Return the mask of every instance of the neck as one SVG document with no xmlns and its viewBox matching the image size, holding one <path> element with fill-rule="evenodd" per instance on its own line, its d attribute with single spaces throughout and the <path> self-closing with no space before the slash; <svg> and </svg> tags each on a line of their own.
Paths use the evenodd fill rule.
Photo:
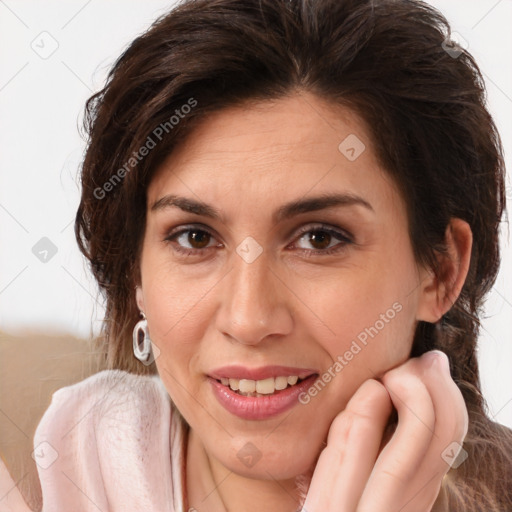
<svg viewBox="0 0 512 512">
<path fill-rule="evenodd" d="M 269 475 L 269 480 L 252 479 L 235 473 L 226 468 L 214 457 L 209 456 L 199 438 L 191 428 L 188 439 L 186 473 L 186 482 L 188 499 L 187 510 L 196 510 L 202 512 L 230 512 L 242 510 L 246 512 L 259 512 L 263 510 L 270 512 L 296 512 L 302 505 L 302 495 L 307 484 L 304 478 L 284 480 L 275 480 Z"/>
</svg>

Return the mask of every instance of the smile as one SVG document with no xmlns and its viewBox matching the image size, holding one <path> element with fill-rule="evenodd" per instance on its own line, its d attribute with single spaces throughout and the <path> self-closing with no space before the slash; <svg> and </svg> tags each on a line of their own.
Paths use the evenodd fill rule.
<svg viewBox="0 0 512 512">
<path fill-rule="evenodd" d="M 277 391 L 281 391 L 302 381 L 297 375 L 293 376 L 284 376 L 272 377 L 261 380 L 242 379 L 230 378 L 231 379 L 223 378 L 220 381 L 222 385 L 227 386 L 232 390 L 243 396 L 258 397 L 274 394 Z"/>
<path fill-rule="evenodd" d="M 230 413 L 246 420 L 265 420 L 280 414 L 300 403 L 297 398 L 301 393 L 309 388 L 319 376 L 315 370 L 278 366 L 266 367 L 252 370 L 241 366 L 230 366 L 211 372 L 208 376 L 212 392 L 219 404 Z"/>
</svg>

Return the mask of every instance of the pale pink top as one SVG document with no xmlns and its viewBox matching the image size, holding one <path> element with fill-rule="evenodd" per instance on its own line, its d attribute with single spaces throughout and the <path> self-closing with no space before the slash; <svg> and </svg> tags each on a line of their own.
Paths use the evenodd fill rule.
<svg viewBox="0 0 512 512">
<path fill-rule="evenodd" d="M 41 485 L 43 502 L 42 512 L 122 512 L 133 511 L 156 512 L 184 512 L 184 499 L 186 426 L 158 376 L 139 376 L 118 370 L 104 370 L 76 384 L 62 388 L 53 394 L 51 403 L 41 419 L 34 436 L 34 453 Z M 22 501 L 17 489 L 12 489 L 7 499 L 0 501 L 0 511 L 25 512 L 29 510 Z M 0 476 L 4 482 L 9 476 L 4 465 L 0 464 Z"/>
</svg>

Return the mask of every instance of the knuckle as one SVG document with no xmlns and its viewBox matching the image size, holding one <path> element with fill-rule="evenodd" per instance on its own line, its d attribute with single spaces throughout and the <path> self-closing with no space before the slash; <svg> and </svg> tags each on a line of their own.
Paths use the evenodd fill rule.
<svg viewBox="0 0 512 512">
<path fill-rule="evenodd" d="M 414 373 L 402 372 L 388 374 L 385 378 L 384 383 L 386 388 L 403 400 L 407 399 L 407 397 L 417 394 L 422 384 L 418 376 Z"/>
<path fill-rule="evenodd" d="M 346 442 L 354 436 L 361 437 L 371 435 L 379 418 L 383 415 L 390 415 L 392 407 L 390 397 L 385 387 L 380 383 L 374 380 L 370 379 L 362 384 L 342 412 L 335 417 L 331 424 L 328 437 L 328 443 L 335 438 L 337 442 Z"/>
<path fill-rule="evenodd" d="M 330 432 L 338 439 L 348 439 L 353 431 L 360 433 L 363 432 L 371 425 L 373 418 L 369 411 L 367 412 L 361 411 L 345 410 L 334 419 L 331 425 Z"/>
<path fill-rule="evenodd" d="M 386 469 L 381 469 L 381 474 L 389 480 L 393 484 L 397 484 L 402 488 L 406 487 L 410 482 L 410 478 L 413 472 L 404 470 L 404 466 L 399 467 Z"/>
<path fill-rule="evenodd" d="M 392 405 L 389 394 L 385 386 L 381 383 L 373 379 L 369 379 L 363 383 L 359 389 L 349 402 L 345 410 L 346 411 L 362 418 L 363 419 L 368 418 L 374 420 L 376 415 L 380 415 L 384 413 L 390 414 Z"/>
</svg>

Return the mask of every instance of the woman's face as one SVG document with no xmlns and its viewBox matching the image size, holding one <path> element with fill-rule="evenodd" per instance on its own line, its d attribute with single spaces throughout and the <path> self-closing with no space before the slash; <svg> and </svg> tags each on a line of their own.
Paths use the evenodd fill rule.
<svg viewBox="0 0 512 512">
<path fill-rule="evenodd" d="M 365 125 L 349 110 L 326 103 L 311 94 L 302 93 L 278 100 L 223 110 L 209 117 L 159 168 L 148 189 L 147 222 L 140 263 L 141 286 L 137 294 L 138 305 L 146 314 L 151 339 L 160 351 L 155 364 L 173 401 L 202 443 L 209 457 L 237 474 L 259 478 L 287 479 L 306 471 L 315 463 L 332 421 L 363 381 L 380 375 L 408 359 L 422 296 L 421 285 L 423 271 L 415 263 L 408 233 L 405 205 L 391 179 L 378 163 Z M 234 389 L 239 379 L 238 386 L 248 393 L 255 385 L 261 396 L 241 396 Z M 292 387 L 292 376 L 305 378 Z"/>
</svg>

